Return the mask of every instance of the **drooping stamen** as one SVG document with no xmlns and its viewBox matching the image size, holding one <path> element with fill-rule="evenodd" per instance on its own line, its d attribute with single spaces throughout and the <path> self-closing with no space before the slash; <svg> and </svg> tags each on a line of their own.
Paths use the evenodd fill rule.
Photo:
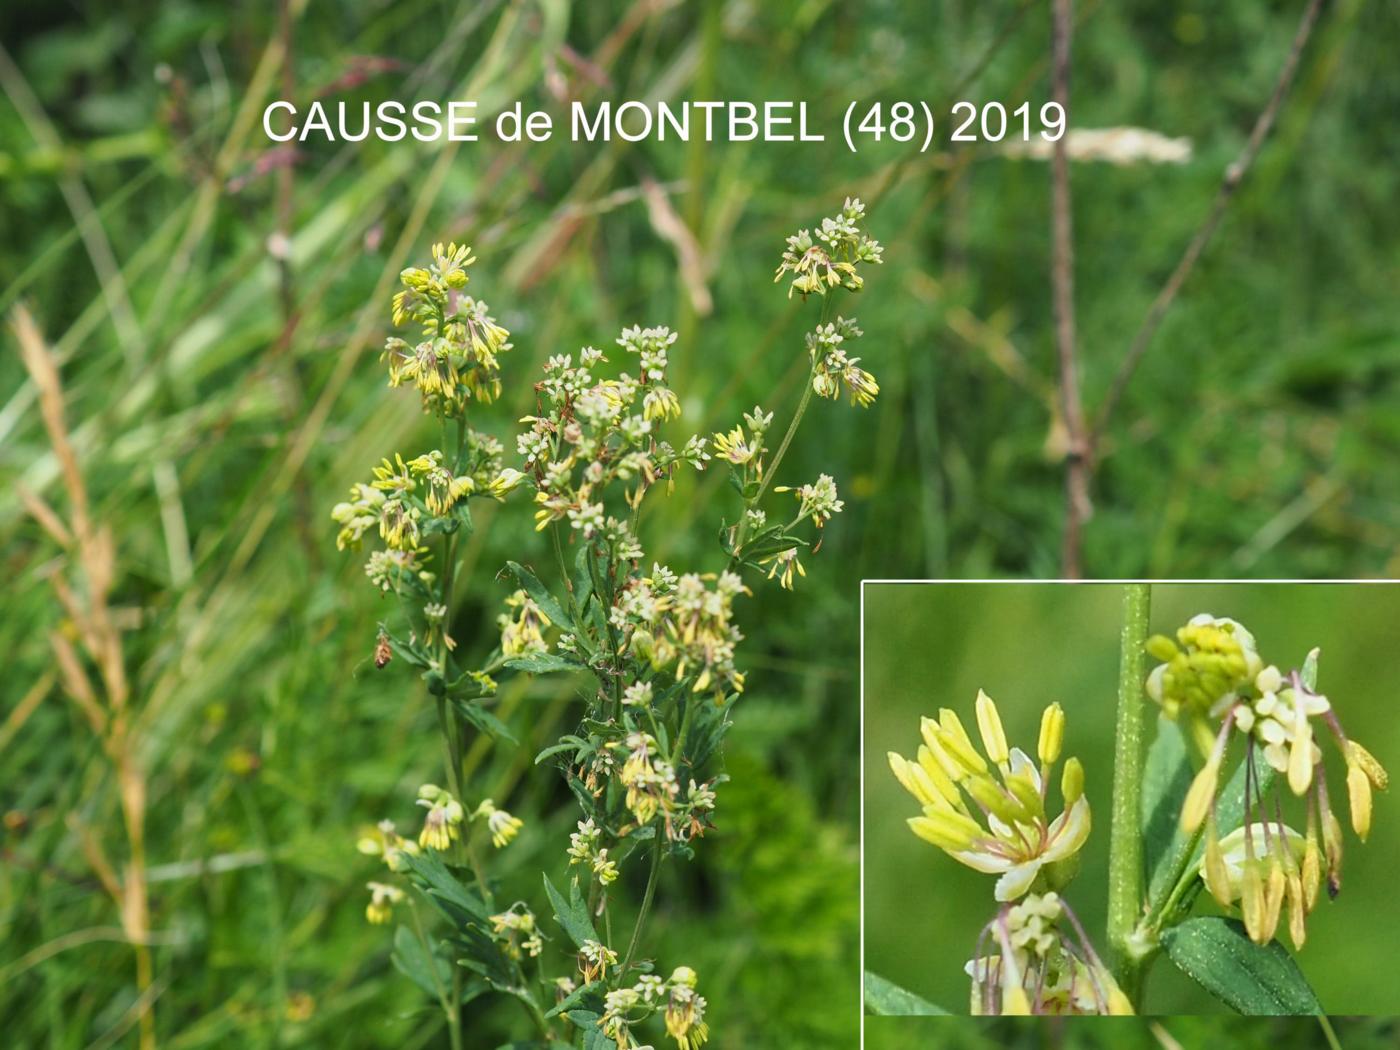
<svg viewBox="0 0 1400 1050">
<path fill-rule="evenodd" d="M 1253 841 L 1254 805 L 1253 799 L 1254 765 L 1254 740 L 1252 735 L 1247 738 L 1245 761 L 1245 796 L 1244 819 L 1244 836 L 1246 848 L 1246 856 L 1249 861 L 1253 861 L 1254 857 Z"/>
<path fill-rule="evenodd" d="M 983 1015 L 990 1015 L 992 1007 L 990 994 L 991 978 L 991 958 L 985 954 L 988 936 L 992 935 L 994 920 L 985 924 L 980 932 L 974 950 L 973 980 L 977 982 L 977 971 L 980 965 L 984 972 L 978 984 L 978 990 L 980 995 Z"/>
<path fill-rule="evenodd" d="M 1341 890 L 1340 854 L 1340 838 L 1331 834 L 1336 820 L 1331 811 L 1324 769 L 1319 764 L 1317 771 L 1318 802 L 1319 816 L 1322 829 L 1324 852 L 1327 862 L 1327 886 L 1329 899 L 1335 899 Z M 1334 852 L 1334 844 L 1337 848 Z"/>
<path fill-rule="evenodd" d="M 1096 1003 L 1101 1013 L 1107 1013 L 1109 1008 L 1109 999 L 1100 979 L 1100 973 L 1105 972 L 1104 968 L 1087 935 L 1083 926 L 1074 911 L 1064 899 L 1060 898 L 1059 903 L 1070 922 L 1078 939 L 1077 947 L 1082 957 L 1090 963 L 1088 968 L 1091 982 L 1094 988 Z"/>
<path fill-rule="evenodd" d="M 1322 716 L 1336 738 L 1344 756 L 1348 754 L 1348 739 L 1334 710 L 1330 708 Z"/>
</svg>

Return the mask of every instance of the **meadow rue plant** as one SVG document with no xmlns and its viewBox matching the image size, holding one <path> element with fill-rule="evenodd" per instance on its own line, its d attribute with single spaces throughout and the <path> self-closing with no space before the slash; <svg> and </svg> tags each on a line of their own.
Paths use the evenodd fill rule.
<svg viewBox="0 0 1400 1050">
<path fill-rule="evenodd" d="M 967 970 L 973 1014 L 1135 1013 L 1147 970 L 1160 953 L 1231 1006 L 1247 1011 L 1321 1013 L 1311 989 L 1274 939 L 1285 925 L 1295 950 L 1306 943 L 1306 922 L 1325 883 L 1332 898 L 1340 891 L 1343 832 L 1329 800 L 1328 773 L 1338 757 L 1344 769 L 1353 832 L 1364 842 L 1372 824 L 1372 792 L 1387 788 L 1388 775 L 1371 753 L 1345 733 L 1331 701 L 1317 689 L 1318 649 L 1291 671 L 1264 661 L 1254 635 L 1237 621 L 1201 613 L 1170 636 L 1148 636 L 1150 587 L 1136 583 L 1126 587 L 1110 864 L 1109 923 L 1110 966 L 1102 961 L 1062 892 L 1074 875 L 1091 826 L 1082 765 L 1068 758 L 1061 779 L 1062 810 L 1051 819 L 1048 786 L 1065 737 L 1065 712 L 1055 703 L 1043 711 L 1035 759 L 1008 743 L 997 705 L 980 691 L 974 707 L 980 751 L 950 708 L 920 720 L 922 742 L 913 759 L 889 752 L 891 772 L 922 808 L 908 823 L 914 834 L 976 871 L 998 876 L 990 894 L 997 910 L 983 928 Z M 1145 789 L 1143 709 L 1150 703 L 1163 712 L 1150 796 Z M 1190 914 L 1201 887 L 1225 910 L 1225 917 Z M 1227 784 L 1223 775 L 1232 741 L 1243 740 L 1243 762 Z M 1301 801 L 1303 832 L 1287 822 L 1287 800 Z"/>
<path fill-rule="evenodd" d="M 358 848 L 422 894 L 444 919 L 434 940 L 417 917 L 396 934 L 400 967 L 439 1000 L 454 1048 L 463 1045 L 461 1004 L 487 990 L 522 1002 L 539 1038 L 595 1047 L 635 1048 L 647 1027 L 690 1050 L 708 1040 L 707 1003 L 694 970 L 679 965 L 665 978 L 643 946 L 663 862 L 690 857 L 717 817 L 722 743 L 746 678 L 739 662 L 741 608 L 754 580 L 775 580 L 788 589 L 805 573 L 798 554 L 817 554 L 821 532 L 844 507 L 832 475 L 777 488 L 772 484 L 814 394 L 831 398 L 843 386 L 855 404 L 870 405 L 879 386 L 845 349 L 860 333 L 853 320 L 827 319 L 837 292 L 858 293 L 867 267 L 881 262 L 881 246 L 862 231 L 863 205 L 848 199 L 839 215 L 791 239 L 778 274 L 794 273 L 791 291 L 822 296 L 821 322 L 807 341 L 810 370 L 802 397 L 775 451 L 768 446 L 775 413 L 758 406 L 729 428 L 710 435 L 670 431 L 682 412 L 668 375 L 677 335 L 665 327 L 626 327 L 607 351 L 590 346 L 549 357 L 534 388 L 534 407 L 510 443 L 489 435 L 481 408 L 501 396 L 510 335 L 467 290 L 474 258 L 464 245 L 435 245 L 429 265 L 404 269 L 391 312 L 395 325 L 416 327 L 414 339 L 389 338 L 384 354 L 392 387 L 412 385 L 442 433 L 438 448 L 387 457 L 332 510 L 340 550 L 374 544 L 364 570 L 373 588 L 395 600 L 397 614 L 379 625 L 372 658 L 377 669 L 404 664 L 418 672 L 434 702 L 447 753 L 446 784 L 424 783 L 415 802 L 424 812 L 417 837 L 404 837 L 387 819 L 361 838 Z M 511 730 L 493 710 L 501 677 L 566 673 L 584 683 L 578 726 L 534 758 L 562 778 L 581 813 L 538 884 L 550 912 L 536 912 L 524 898 L 501 910 L 496 901 L 504 880 L 491 874 L 483 844 L 503 851 L 531 829 L 462 773 L 469 733 L 513 745 Z M 495 650 L 467 656 L 452 636 L 459 542 L 474 529 L 473 501 L 507 502 L 519 491 L 532 502 L 535 531 L 546 534 L 553 568 L 542 576 L 522 560 L 507 562 Z M 724 463 L 740 503 L 720 526 L 716 566 L 679 571 L 648 557 L 640 510 L 653 493 L 669 494 L 680 475 Z M 366 916 L 375 924 L 391 922 L 406 887 L 373 881 Z M 629 934 L 616 929 L 624 886 L 643 884 Z M 1057 825 L 1045 833 L 1061 843 L 1077 834 Z M 559 931 L 543 928 L 536 914 L 551 914 Z M 781 514 L 769 491 L 791 498 Z"/>
</svg>

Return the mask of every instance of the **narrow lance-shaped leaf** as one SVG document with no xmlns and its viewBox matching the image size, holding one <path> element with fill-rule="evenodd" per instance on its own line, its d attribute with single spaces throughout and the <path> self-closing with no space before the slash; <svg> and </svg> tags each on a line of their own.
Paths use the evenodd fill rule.
<svg viewBox="0 0 1400 1050">
<path fill-rule="evenodd" d="M 1212 994 L 1241 1013 L 1251 1015 L 1317 1015 L 1323 1012 L 1314 992 L 1288 952 L 1277 940 L 1261 946 L 1251 941 L 1239 920 L 1211 916 L 1190 919 L 1164 932 L 1162 942 L 1168 956 L 1177 967 Z"/>
<path fill-rule="evenodd" d="M 1177 832 L 1181 810 L 1192 779 L 1192 769 L 1188 759 L 1185 739 L 1178 726 L 1163 715 L 1159 717 L 1157 734 L 1149 749 L 1144 768 L 1142 794 L 1143 860 L 1147 883 L 1151 884 L 1158 866 L 1169 853 Z"/>
<path fill-rule="evenodd" d="M 870 971 L 864 973 L 864 1000 L 867 1013 L 880 1016 L 915 1016 L 948 1015 L 947 1011 L 913 993 Z"/>
<path fill-rule="evenodd" d="M 547 653 L 533 653 L 528 655 L 507 659 L 504 663 L 505 668 L 537 674 L 581 670 L 580 664 L 563 656 Z"/>
<path fill-rule="evenodd" d="M 573 630 L 573 621 L 558 601 L 533 572 L 516 562 L 510 560 L 506 566 L 516 578 L 521 588 L 540 608 L 551 621 L 565 630 Z"/>
</svg>

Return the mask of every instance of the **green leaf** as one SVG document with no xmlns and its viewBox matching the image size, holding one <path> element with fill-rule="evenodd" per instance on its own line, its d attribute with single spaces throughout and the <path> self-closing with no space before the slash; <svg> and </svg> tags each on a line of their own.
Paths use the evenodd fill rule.
<svg viewBox="0 0 1400 1050">
<path fill-rule="evenodd" d="M 552 1018 L 582 1005 L 585 999 L 592 998 L 600 1003 L 603 991 L 606 987 L 605 982 L 595 981 L 584 985 L 578 988 L 563 999 L 552 1009 L 545 1014 L 546 1018 Z"/>
<path fill-rule="evenodd" d="M 1166 931 L 1162 937 L 1163 946 L 1174 964 L 1208 991 L 1241 1013 L 1249 1015 L 1318 1015 L 1323 1012 L 1315 994 L 1290 955 L 1276 940 L 1260 947 L 1251 941 L 1238 920 L 1219 917 L 1192 918 Z"/>
<path fill-rule="evenodd" d="M 1149 750 L 1143 775 L 1142 802 L 1142 820 L 1144 844 L 1144 869 L 1148 886 L 1154 885 L 1158 879 L 1158 869 L 1171 855 L 1171 849 L 1178 827 L 1180 813 L 1193 776 L 1184 737 L 1177 724 L 1160 715 L 1157 734 Z"/>
<path fill-rule="evenodd" d="M 443 994 L 443 990 L 451 987 L 452 968 L 447 960 L 425 950 L 423 943 L 407 926 L 399 925 L 394 934 L 394 950 L 390 958 L 396 968 L 431 996 L 436 998 Z"/>
<path fill-rule="evenodd" d="M 949 1015 L 947 1011 L 882 977 L 870 971 L 864 973 L 864 1000 L 867 1013 L 880 1016 Z"/>
<path fill-rule="evenodd" d="M 469 891 L 433 852 L 425 852 L 417 855 L 401 853 L 400 856 L 430 900 L 446 914 L 460 924 L 470 917 L 484 923 L 489 920 L 489 912 L 482 901 Z"/>
<path fill-rule="evenodd" d="M 1310 691 L 1315 692 L 1317 688 L 1318 662 L 1320 652 L 1319 648 L 1313 648 L 1308 654 L 1299 675 L 1304 686 Z"/>
<path fill-rule="evenodd" d="M 506 668 L 538 674 L 565 671 L 576 671 L 582 669 L 578 663 L 560 655 L 544 653 L 542 654 L 531 654 L 506 660 L 503 664 Z"/>
<path fill-rule="evenodd" d="M 585 540 L 579 544 L 574 564 L 573 585 L 574 600 L 576 608 L 585 608 L 593 592 L 592 575 L 589 560 L 592 554 L 592 541 Z"/>
<path fill-rule="evenodd" d="M 554 755 L 570 751 L 578 752 L 581 747 L 588 747 L 587 742 L 577 737 L 571 736 L 566 736 L 557 743 L 545 748 L 538 753 L 533 761 L 535 765 Z"/>
<path fill-rule="evenodd" d="M 494 738 L 518 746 L 518 741 L 511 732 L 508 726 L 484 707 L 470 701 L 454 701 L 454 707 L 474 726 Z"/>
<path fill-rule="evenodd" d="M 554 909 L 556 919 L 577 947 L 581 947 L 585 940 L 599 940 L 591 920 L 586 902 L 583 899 L 577 879 L 570 881 L 570 897 L 567 902 L 552 883 L 546 873 L 543 878 L 547 895 Z"/>
<path fill-rule="evenodd" d="M 520 586 L 535 602 L 551 621 L 565 630 L 573 630 L 573 621 L 553 595 L 530 570 L 513 561 L 507 561 L 507 567 L 516 578 Z"/>
<path fill-rule="evenodd" d="M 568 1019 L 584 1033 L 583 1046 L 584 1050 L 615 1050 L 616 1046 L 613 1040 L 604 1035 L 599 1026 L 601 1016 L 598 1012 L 576 1009 L 569 1012 Z"/>
</svg>

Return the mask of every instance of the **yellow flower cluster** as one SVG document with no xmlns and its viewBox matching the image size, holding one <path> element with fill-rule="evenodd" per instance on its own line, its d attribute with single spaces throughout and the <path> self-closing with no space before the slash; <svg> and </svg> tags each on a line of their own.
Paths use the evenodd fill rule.
<svg viewBox="0 0 1400 1050">
<path fill-rule="evenodd" d="M 497 622 L 501 628 L 501 649 L 504 657 L 513 658 L 533 654 L 543 654 L 548 652 L 549 646 L 542 632 L 551 625 L 550 619 L 523 590 L 516 590 L 506 601 L 506 606 L 515 612 L 500 615 Z"/>
<path fill-rule="evenodd" d="M 419 323 L 422 337 L 415 345 L 397 337 L 387 340 L 384 356 L 389 365 L 391 386 L 412 383 L 421 393 L 425 411 L 444 417 L 460 416 L 471 397 L 487 403 L 499 396 L 501 385 L 498 355 L 510 349 L 509 332 L 493 320 L 485 303 L 462 292 L 469 280 L 467 268 L 474 260 L 466 246 L 437 244 L 432 247 L 433 260 L 427 268 L 411 267 L 400 273 L 401 290 L 393 299 L 393 324 Z"/>
<path fill-rule="evenodd" d="M 698 1050 L 709 1038 L 709 1028 L 705 1020 L 706 1000 L 696 992 L 698 977 L 693 969 L 683 966 L 675 969 L 668 980 L 654 974 L 645 974 L 633 986 L 614 989 L 604 996 L 604 1011 L 599 1020 L 600 1030 L 622 1050 L 646 1050 L 631 1031 L 658 1011 L 662 1011 L 667 1033 L 676 1042 L 678 1050 Z"/>
<path fill-rule="evenodd" d="M 888 761 L 897 779 L 922 806 L 922 815 L 907 820 L 914 833 L 972 869 L 999 876 L 994 892 L 998 902 L 1014 901 L 1041 884 L 1058 890 L 1073 873 L 1071 862 L 1086 840 L 1092 825 L 1089 804 L 1083 793 L 1083 769 L 1076 757 L 1067 760 L 1060 784 L 1064 810 L 1052 820 L 1046 810 L 1047 784 L 1061 753 L 1065 720 L 1059 704 L 1052 704 L 1043 712 L 1038 750 L 1039 766 L 1018 748 L 1009 748 L 995 703 L 983 692 L 976 700 L 977 722 L 986 757 L 978 753 L 954 711 L 942 708 L 937 719 L 921 719 L 922 743 L 913 761 L 890 751 Z"/>
<path fill-rule="evenodd" d="M 504 912 L 489 917 L 493 938 L 500 944 L 507 957 L 519 961 L 523 955 L 533 958 L 539 956 L 543 949 L 543 941 L 534 914 L 522 903 L 517 903 Z"/>
<path fill-rule="evenodd" d="M 652 664 L 659 669 L 673 667 L 677 681 L 695 674 L 692 690 L 697 693 L 713 688 L 720 700 L 727 688 L 742 693 L 745 677 L 734 665 L 735 648 L 743 636 L 733 621 L 733 600 L 737 595 L 751 593 L 736 574 L 723 572 L 719 574 L 687 574 L 680 577 L 673 592 L 657 599 L 657 610 L 661 617 L 661 628 L 652 641 Z"/>
<path fill-rule="evenodd" d="M 881 264 L 883 250 L 879 242 L 865 235 L 860 228 L 865 209 L 861 200 L 847 198 L 839 215 L 823 219 L 815 231 L 803 230 L 788 238 L 775 278 L 775 283 L 788 274 L 794 275 L 788 293 L 825 295 L 830 288 L 843 287 L 851 291 L 859 291 L 864 284 L 857 268 L 862 264 Z"/>
<path fill-rule="evenodd" d="M 1318 651 L 1308 654 L 1308 681 L 1300 670 L 1286 674 L 1260 658 L 1253 635 L 1236 621 L 1201 614 L 1177 632 L 1176 641 L 1157 635 L 1146 644 L 1149 653 L 1163 662 L 1150 673 L 1145 689 L 1170 718 L 1186 718 L 1207 756 L 1182 802 L 1181 827 L 1192 834 L 1204 826 L 1205 849 L 1200 868 L 1201 879 L 1223 908 L 1237 904 L 1250 937 L 1262 945 L 1273 938 L 1287 906 L 1289 935 L 1297 948 L 1306 940 L 1305 918 L 1314 908 L 1323 879 L 1334 894 L 1340 886 L 1343 837 L 1326 789 L 1325 756 L 1314 731 L 1314 719 L 1326 725 L 1344 758 L 1353 830 L 1364 843 L 1370 832 L 1373 791 L 1387 788 L 1387 772 L 1361 744 L 1347 737 L 1329 699 L 1314 689 Z M 1302 835 L 1284 822 L 1278 803 L 1270 813 L 1258 775 L 1246 776 L 1245 822 L 1221 838 L 1216 820 L 1217 796 L 1230 742 L 1236 735 L 1245 738 L 1247 770 L 1254 770 L 1256 748 L 1269 768 L 1285 779 L 1291 794 L 1306 801 L 1307 831 Z"/>
</svg>

